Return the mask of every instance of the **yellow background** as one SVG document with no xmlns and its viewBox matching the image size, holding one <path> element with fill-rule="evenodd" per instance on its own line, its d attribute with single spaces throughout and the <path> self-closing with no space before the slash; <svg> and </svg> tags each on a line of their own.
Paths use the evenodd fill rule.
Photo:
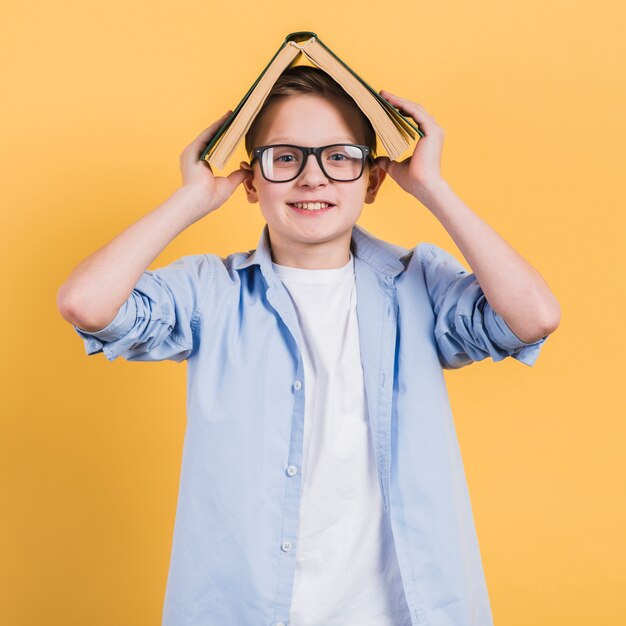
<svg viewBox="0 0 626 626">
<path fill-rule="evenodd" d="M 13 626 L 140 626 L 160 623 L 175 512 L 185 419 L 185 365 L 169 362 L 140 364 L 85 355 L 83 342 L 56 309 L 56 291 L 78 262 L 169 196 L 179 185 L 178 154 L 200 131 L 238 102 L 288 32 L 311 29 L 376 89 L 384 88 L 422 104 L 446 131 L 442 172 L 457 194 L 542 273 L 562 305 L 562 320 L 532 369 L 510 358 L 496 364 L 489 359 L 446 375 L 465 465 L 495 622 L 499 626 L 616 626 L 626 623 L 626 488 L 624 404 L 624 216 L 625 84 L 624 11 L 620 3 L 531 0 L 516 3 L 452 1 L 391 3 L 353 1 L 279 2 L 23 2 L 4 0 L 0 9 L 1 98 L 0 109 L 2 378 L 0 448 L 0 622 Z M 225 206 L 180 234 L 149 267 L 161 267 L 183 255 L 206 252 L 223 255 L 255 248 L 263 223 L 258 205 L 248 204 L 240 188 Z M 378 237 L 408 247 L 430 240 L 463 260 L 452 239 L 429 211 L 388 179 L 374 205 L 366 205 L 359 223 Z"/>
</svg>

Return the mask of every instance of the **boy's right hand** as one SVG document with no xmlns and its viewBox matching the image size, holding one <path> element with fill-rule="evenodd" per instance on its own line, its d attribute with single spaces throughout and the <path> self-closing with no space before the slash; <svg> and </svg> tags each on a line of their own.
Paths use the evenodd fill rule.
<svg viewBox="0 0 626 626">
<path fill-rule="evenodd" d="M 230 110 L 208 127 L 185 148 L 180 156 L 180 166 L 182 177 L 183 187 L 193 189 L 197 192 L 200 209 L 202 213 L 201 217 L 219 208 L 232 194 L 236 188 L 240 184 L 247 178 L 252 176 L 251 172 L 241 169 L 233 171 L 230 175 L 223 177 L 214 175 L 209 164 L 200 157 L 206 146 L 231 112 Z"/>
</svg>

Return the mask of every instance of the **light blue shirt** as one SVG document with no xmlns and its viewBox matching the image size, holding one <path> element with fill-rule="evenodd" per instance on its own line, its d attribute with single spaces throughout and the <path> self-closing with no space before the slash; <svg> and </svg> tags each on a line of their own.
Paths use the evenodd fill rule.
<svg viewBox="0 0 626 626">
<path fill-rule="evenodd" d="M 163 613 L 163 626 L 288 626 L 296 554 L 302 475 L 305 380 L 297 315 L 284 285 L 274 274 L 266 225 L 255 250 L 222 257 L 211 254 L 186 256 L 163 268 L 145 271 L 112 322 L 102 330 L 90 333 L 74 328 L 84 340 L 87 354 L 102 352 L 110 361 L 120 356 L 130 361 L 188 360 L 187 417 L 175 527 Z M 459 368 L 490 356 L 496 362 L 509 356 L 532 366 L 547 336 L 532 344 L 520 341 L 487 301 L 478 281 L 452 255 L 428 242 L 409 250 L 382 241 L 355 224 L 351 241 L 357 289 L 357 312 L 367 408 L 385 514 L 389 516 L 403 584 L 413 626 L 490 626 L 492 617 L 464 471 L 442 369 Z"/>
</svg>

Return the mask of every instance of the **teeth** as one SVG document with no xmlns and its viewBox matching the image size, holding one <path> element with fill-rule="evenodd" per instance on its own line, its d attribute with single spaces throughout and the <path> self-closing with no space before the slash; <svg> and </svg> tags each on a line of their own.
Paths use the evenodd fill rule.
<svg viewBox="0 0 626 626">
<path fill-rule="evenodd" d="M 326 207 L 331 206 L 327 203 L 323 202 L 317 202 L 303 203 L 300 202 L 296 203 L 292 203 L 298 208 L 314 211 L 312 210 L 319 210 Z"/>
</svg>

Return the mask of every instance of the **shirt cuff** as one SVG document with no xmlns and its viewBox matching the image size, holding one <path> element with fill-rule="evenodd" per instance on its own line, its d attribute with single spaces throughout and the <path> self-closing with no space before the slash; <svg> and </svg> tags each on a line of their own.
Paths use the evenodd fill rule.
<svg viewBox="0 0 626 626">
<path fill-rule="evenodd" d="M 113 320 L 103 329 L 91 332 L 85 330 L 73 325 L 75 331 L 85 340 L 85 350 L 88 355 L 102 351 L 104 344 L 108 342 L 116 341 L 128 333 L 134 325 L 136 320 L 137 310 L 136 304 L 134 299 L 131 295 L 121 306 Z"/>
<path fill-rule="evenodd" d="M 525 342 L 518 338 L 508 325 L 505 320 L 494 311 L 490 306 L 488 316 L 492 318 L 487 322 L 492 332 L 492 337 L 495 343 L 504 350 L 508 352 L 514 358 L 528 365 L 532 366 L 539 356 L 541 347 L 546 340 L 548 335 L 541 338 L 534 342 L 530 343 Z"/>
</svg>

